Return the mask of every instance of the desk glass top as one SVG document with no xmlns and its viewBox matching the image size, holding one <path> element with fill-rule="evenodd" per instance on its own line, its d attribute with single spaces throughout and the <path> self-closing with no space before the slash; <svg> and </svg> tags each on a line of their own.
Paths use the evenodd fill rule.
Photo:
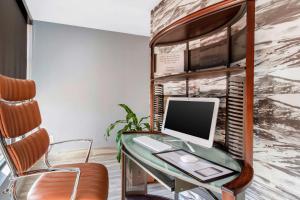
<svg viewBox="0 0 300 200">
<path fill-rule="evenodd" d="M 200 182 L 188 175 L 172 166 L 168 164 L 164 161 L 154 156 L 150 150 L 134 142 L 133 138 L 141 136 L 146 135 L 152 138 L 170 145 L 175 149 L 182 149 L 186 151 L 190 152 L 203 158 L 228 168 L 240 172 L 241 170 L 241 165 L 227 153 L 221 150 L 214 147 L 210 148 L 206 148 L 196 145 L 189 143 L 189 144 L 196 152 L 191 152 L 190 148 L 182 141 L 176 138 L 170 136 L 158 134 L 124 134 L 122 137 L 123 145 L 130 155 L 147 165 L 166 174 L 205 188 L 215 192 L 221 193 L 221 187 L 225 184 L 231 181 L 236 178 L 240 174 L 235 174 L 231 176 L 221 179 L 207 183 Z"/>
</svg>

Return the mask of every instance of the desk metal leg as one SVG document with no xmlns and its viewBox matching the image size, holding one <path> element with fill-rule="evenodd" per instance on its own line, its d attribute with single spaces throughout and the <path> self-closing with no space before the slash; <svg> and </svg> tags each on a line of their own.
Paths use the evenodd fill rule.
<svg viewBox="0 0 300 200">
<path fill-rule="evenodd" d="M 143 195 L 147 194 L 147 173 L 141 168 L 133 161 L 128 158 L 124 153 L 122 156 L 122 199 L 124 200 L 127 194 L 128 195 Z"/>
<path fill-rule="evenodd" d="M 222 200 L 245 200 L 245 192 L 242 192 L 235 196 L 229 193 L 227 193 L 223 191 L 222 194 Z"/>
<path fill-rule="evenodd" d="M 245 200 L 245 192 L 241 192 L 243 193 L 238 194 L 236 198 L 236 200 Z"/>
<path fill-rule="evenodd" d="M 174 199 L 177 200 L 179 199 L 179 193 L 185 191 L 193 189 L 199 187 L 195 185 L 182 180 L 176 178 L 175 181 L 175 190 Z"/>
<path fill-rule="evenodd" d="M 179 200 L 179 192 L 176 192 L 175 190 L 174 196 L 174 200 Z"/>
</svg>

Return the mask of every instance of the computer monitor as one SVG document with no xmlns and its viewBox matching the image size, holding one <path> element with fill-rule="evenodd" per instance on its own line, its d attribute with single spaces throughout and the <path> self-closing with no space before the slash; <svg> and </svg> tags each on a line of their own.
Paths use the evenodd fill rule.
<svg viewBox="0 0 300 200">
<path fill-rule="evenodd" d="M 219 98 L 174 98 L 172 97 L 168 99 L 164 116 L 163 124 L 162 129 L 162 133 L 169 134 L 167 135 L 173 136 L 182 140 L 206 147 L 210 148 L 213 144 L 219 106 Z"/>
</svg>

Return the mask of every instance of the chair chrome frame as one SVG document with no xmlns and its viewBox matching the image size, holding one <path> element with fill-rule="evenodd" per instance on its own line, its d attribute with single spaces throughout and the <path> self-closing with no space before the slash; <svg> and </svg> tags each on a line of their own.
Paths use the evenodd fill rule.
<svg viewBox="0 0 300 200">
<path fill-rule="evenodd" d="M 16 185 L 18 180 L 29 177 L 52 173 L 71 172 L 76 173 L 76 177 L 71 195 L 70 200 L 75 200 L 76 198 L 80 177 L 80 169 L 78 168 L 52 168 L 50 163 L 49 162 L 48 155 L 51 150 L 51 147 L 55 145 L 60 144 L 71 142 L 90 142 L 87 155 L 85 159 L 85 163 L 87 163 L 89 159 L 91 151 L 93 140 L 91 139 L 78 139 L 68 140 L 52 143 L 49 146 L 48 150 L 45 154 L 44 159 L 44 161 L 48 168 L 44 169 L 39 169 L 26 171 L 21 174 L 19 174 L 14 166 L 6 149 L 7 143 L 4 137 L 0 135 L 0 148 L 7 163 L 9 167 L 11 172 L 10 183 L 7 189 L 1 192 L 6 193 L 12 193 L 13 200 L 17 200 L 17 190 Z"/>
<path fill-rule="evenodd" d="M 46 153 L 44 157 L 44 162 L 49 168 L 53 166 L 50 164 L 48 156 L 53 146 L 60 144 L 66 143 L 77 142 L 89 142 L 89 145 L 87 154 L 85 159 L 85 163 L 87 163 L 89 159 L 90 155 L 93 142 L 93 140 L 91 139 L 74 139 L 70 140 L 66 140 L 53 143 L 50 144 L 47 152 Z"/>
</svg>

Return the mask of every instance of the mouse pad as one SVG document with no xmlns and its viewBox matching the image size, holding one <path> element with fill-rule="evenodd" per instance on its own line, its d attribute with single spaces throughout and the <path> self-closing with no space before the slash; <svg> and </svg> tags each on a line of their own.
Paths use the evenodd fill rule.
<svg viewBox="0 0 300 200">
<path fill-rule="evenodd" d="M 152 154 L 164 161 L 178 169 L 182 171 L 188 175 L 202 182 L 209 182 L 227 177 L 234 174 L 238 172 L 228 168 L 212 162 L 198 156 L 192 154 L 183 150 L 179 149 L 180 150 L 167 151 L 158 153 L 154 153 Z M 182 161 L 181 156 L 192 155 L 198 158 L 198 160 L 193 162 Z"/>
</svg>

